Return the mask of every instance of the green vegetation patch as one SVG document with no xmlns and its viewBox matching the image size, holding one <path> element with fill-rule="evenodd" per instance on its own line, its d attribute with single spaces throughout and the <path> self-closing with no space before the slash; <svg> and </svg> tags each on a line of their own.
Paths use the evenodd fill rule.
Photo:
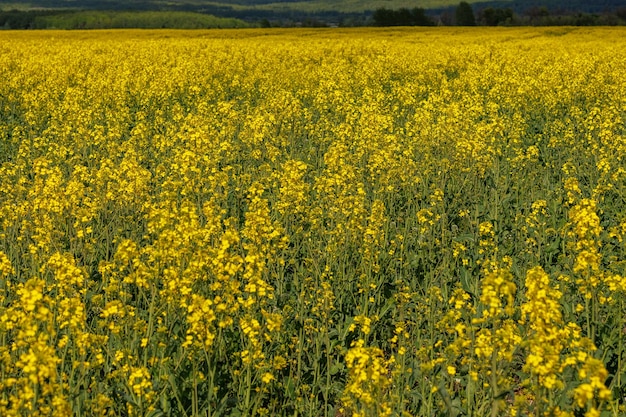
<svg viewBox="0 0 626 417">
<path fill-rule="evenodd" d="M 144 28 L 149 29 L 164 28 L 191 29 L 214 28 L 234 28 L 249 27 L 247 23 L 239 19 L 217 17 L 212 15 L 190 12 L 162 11 L 78 11 L 74 12 L 61 12 L 54 14 L 36 16 L 31 24 L 31 28 L 44 29 L 97 29 L 120 28 Z"/>
<path fill-rule="evenodd" d="M 453 6 L 458 5 L 458 0 L 424 0 L 420 1 L 408 0 L 344 0 L 340 1 L 330 0 L 306 0 L 302 1 L 282 1 L 270 2 L 262 4 L 244 4 L 241 1 L 236 3 L 228 1 L 216 2 L 207 2 L 210 6 L 225 7 L 230 7 L 235 10 L 260 10 L 284 12 L 287 11 L 295 11 L 311 13 L 325 11 L 330 11 L 344 13 L 351 13 L 368 11 L 372 11 L 381 8 L 395 9 L 404 8 L 412 9 L 416 7 L 431 9 Z M 474 0 L 467 3 L 478 3 L 478 1 Z"/>
</svg>

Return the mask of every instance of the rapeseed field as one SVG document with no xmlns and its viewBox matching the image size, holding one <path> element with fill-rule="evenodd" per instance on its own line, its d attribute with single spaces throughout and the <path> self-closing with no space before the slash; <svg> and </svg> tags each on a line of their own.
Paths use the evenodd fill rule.
<svg viewBox="0 0 626 417">
<path fill-rule="evenodd" d="M 0 32 L 0 415 L 5 416 L 578 416 L 626 416 L 626 75 L 626 31 L 606 28 L 434 29 L 175 31 Z"/>
</svg>

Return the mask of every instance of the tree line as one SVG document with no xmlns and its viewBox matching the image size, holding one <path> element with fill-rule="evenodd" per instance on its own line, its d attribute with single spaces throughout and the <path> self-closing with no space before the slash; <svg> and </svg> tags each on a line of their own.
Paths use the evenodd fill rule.
<svg viewBox="0 0 626 417">
<path fill-rule="evenodd" d="M 580 26 L 603 25 L 626 25 L 626 6 L 609 8 L 605 8 L 603 12 L 583 12 L 566 9 L 550 9 L 545 6 L 533 6 L 521 11 L 517 3 L 481 3 L 472 5 L 464 1 L 451 8 L 431 10 L 420 8 L 404 8 L 396 9 L 380 8 L 372 12 L 354 14 L 323 12 L 325 13 L 275 13 L 265 10 L 256 10 L 234 15 L 225 10 L 213 10 L 203 13 L 176 11 L 154 11 L 54 10 L 49 9 L 0 11 L 0 29 L 47 29 L 140 28 L 188 28 L 241 27 L 257 26 L 262 27 L 289 27 L 300 26 L 311 27 L 334 26 L 431 26 L 435 25 L 454 26 L 496 26 L 500 25 L 517 26 L 546 26 L 559 25 Z M 512 4 L 514 7 L 498 7 L 499 4 Z"/>
<path fill-rule="evenodd" d="M 414 8 L 410 10 L 407 8 L 402 8 L 398 10 L 395 10 L 383 8 L 379 8 L 373 13 L 372 17 L 373 23 L 377 26 L 433 26 L 435 23 L 432 18 L 426 15 L 425 9 L 421 8 Z"/>
<path fill-rule="evenodd" d="M 384 8 L 377 9 L 372 16 L 372 23 L 376 26 L 430 26 L 434 25 L 457 26 L 497 26 L 501 25 L 516 26 L 582 26 L 605 25 L 626 25 L 626 7 L 607 9 L 603 12 L 597 13 L 574 11 L 567 9 L 550 10 L 545 6 L 533 6 L 518 14 L 512 7 L 497 7 L 493 6 L 473 8 L 468 2 L 462 1 L 455 8 L 442 10 L 437 14 L 429 14 L 423 9 L 414 9 L 410 11 L 406 9 L 392 10 Z"/>
<path fill-rule="evenodd" d="M 249 27 L 249 24 L 239 19 L 218 17 L 212 15 L 188 12 L 142 11 L 99 11 L 95 10 L 83 11 L 63 11 L 38 10 L 34 11 L 16 11 L 0 12 L 0 28 L 7 29 L 91 29 L 132 28 L 155 29 L 161 28 L 184 29 L 233 28 Z"/>
</svg>

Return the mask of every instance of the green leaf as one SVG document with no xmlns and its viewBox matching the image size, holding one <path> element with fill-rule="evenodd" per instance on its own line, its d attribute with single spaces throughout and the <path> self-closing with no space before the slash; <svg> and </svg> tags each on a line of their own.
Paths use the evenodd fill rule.
<svg viewBox="0 0 626 417">
<path fill-rule="evenodd" d="M 345 371 L 345 367 L 344 363 L 340 362 L 333 364 L 330 369 L 330 374 L 333 376 L 341 372 L 343 372 Z"/>
</svg>

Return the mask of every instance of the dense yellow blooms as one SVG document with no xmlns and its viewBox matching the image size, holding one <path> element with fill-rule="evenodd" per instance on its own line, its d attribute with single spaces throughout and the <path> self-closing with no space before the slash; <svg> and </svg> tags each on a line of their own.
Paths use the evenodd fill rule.
<svg viewBox="0 0 626 417">
<path fill-rule="evenodd" d="M 351 410 L 354 416 L 391 416 L 391 410 L 387 401 L 387 388 L 391 382 L 389 375 L 389 367 L 394 360 L 385 360 L 382 352 L 379 348 L 369 347 L 364 347 L 364 341 L 359 338 L 347 352 L 345 358 L 348 371 L 348 380 L 341 399 L 347 408 Z"/>
<path fill-rule="evenodd" d="M 0 416 L 226 415 L 369 416 L 492 415 L 625 415 L 626 309 L 626 77 L 626 38 L 622 28 L 369 29 L 323 30 L 0 32 Z"/>
</svg>

